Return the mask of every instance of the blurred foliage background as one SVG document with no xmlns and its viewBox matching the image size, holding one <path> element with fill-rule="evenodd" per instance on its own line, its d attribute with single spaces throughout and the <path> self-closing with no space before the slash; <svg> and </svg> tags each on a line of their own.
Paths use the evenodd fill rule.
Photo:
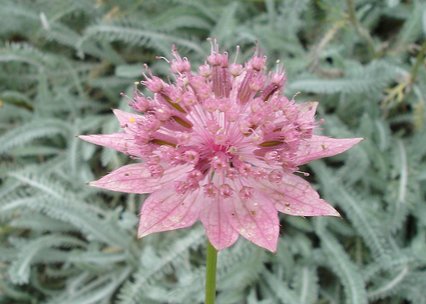
<svg viewBox="0 0 426 304">
<path fill-rule="evenodd" d="M 303 169 L 312 173 L 310 178 L 325 198 L 338 208 L 344 218 L 302 218 L 282 216 L 282 234 L 277 254 L 270 254 L 243 240 L 219 255 L 218 303 L 306 304 L 425 303 L 426 269 L 426 143 L 425 118 L 426 74 L 425 67 L 426 3 L 421 0 L 285 0 L 281 1 L 113 0 L 31 0 L 0 0 L 0 303 L 88 304 L 93 303 L 199 303 L 203 300 L 205 241 L 202 226 L 136 239 L 137 213 L 143 197 L 102 191 L 88 187 L 86 183 L 130 160 L 113 151 L 81 142 L 75 135 L 118 130 L 110 108 L 128 109 L 128 99 L 119 96 L 120 91 L 132 95 L 133 82 L 141 80 L 142 64 L 147 62 L 157 74 L 167 75 L 166 65 L 155 56 L 169 57 L 172 43 L 194 63 L 202 63 L 210 48 L 206 37 L 216 37 L 224 48 L 232 52 L 237 44 L 241 46 L 243 59 L 251 56 L 256 40 L 268 56 L 271 69 L 278 59 L 285 65 L 289 78 L 286 94 L 291 96 L 300 91 L 297 100 L 320 100 L 318 118 L 324 118 L 323 134 L 336 137 L 365 137 L 365 141 L 343 155 L 314 163 Z"/>
</svg>

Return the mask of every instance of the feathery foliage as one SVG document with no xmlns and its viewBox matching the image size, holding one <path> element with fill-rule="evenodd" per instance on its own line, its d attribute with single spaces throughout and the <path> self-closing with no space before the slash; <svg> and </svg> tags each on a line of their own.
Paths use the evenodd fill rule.
<svg viewBox="0 0 426 304">
<path fill-rule="evenodd" d="M 148 63 L 156 73 L 166 75 L 165 64 L 155 56 L 169 57 L 171 45 L 175 44 L 181 53 L 199 64 L 210 48 L 206 37 L 216 37 L 225 48 L 241 47 L 241 58 L 249 57 L 257 40 L 271 60 L 280 60 L 286 68 L 289 81 L 286 93 L 291 96 L 299 92 L 298 100 L 319 100 L 319 117 L 324 118 L 323 133 L 335 137 L 364 137 L 365 141 L 348 153 L 323 161 L 317 161 L 304 168 L 323 196 L 341 212 L 342 219 L 331 218 L 311 219 L 281 216 L 282 234 L 277 255 L 269 254 L 243 240 L 230 249 L 220 253 L 218 267 L 218 303 L 276 304 L 380 303 L 425 303 L 426 270 L 426 103 L 426 22 L 426 5 L 424 1 L 322 0 L 198 1 L 194 0 L 142 1 L 101 0 L 96 1 L 0 0 L 0 303 L 64 303 L 75 304 L 116 303 L 121 304 L 202 303 L 204 280 L 205 237 L 201 227 L 149 236 L 141 240 L 136 239 L 137 214 L 143 197 L 95 190 L 87 186 L 87 182 L 128 161 L 117 153 L 82 143 L 75 135 L 115 131 L 118 127 L 110 113 L 111 108 L 127 108 L 127 101 L 119 92 L 131 93 L 134 81 L 139 81 L 143 63 Z"/>
</svg>

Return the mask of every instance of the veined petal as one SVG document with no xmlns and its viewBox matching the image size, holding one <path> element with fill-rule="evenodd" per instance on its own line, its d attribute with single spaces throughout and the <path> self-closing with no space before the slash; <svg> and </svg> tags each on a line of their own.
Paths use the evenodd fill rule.
<svg viewBox="0 0 426 304">
<path fill-rule="evenodd" d="M 140 216 L 140 221 L 138 231 L 138 237 L 140 238 L 152 233 L 188 227 L 195 223 L 199 216 L 200 210 L 199 189 L 184 195 L 177 194 L 172 185 L 166 185 L 164 189 L 158 190 L 151 194 L 145 201 L 142 206 Z"/>
<path fill-rule="evenodd" d="M 166 169 L 161 177 L 153 178 L 145 163 L 139 163 L 137 164 L 132 164 L 121 167 L 107 175 L 96 181 L 90 182 L 89 185 L 114 191 L 143 194 L 141 193 L 151 193 L 163 187 L 172 181 L 182 178 L 182 175 L 192 170 L 192 165 L 187 165 L 187 164 Z"/>
<path fill-rule="evenodd" d="M 210 242 L 217 250 L 221 250 L 231 246 L 235 243 L 238 238 L 238 232 L 234 230 L 234 229 L 229 221 L 224 209 L 224 204 L 228 202 L 223 202 L 223 198 L 218 195 L 214 197 L 203 196 L 202 209 L 200 215 L 200 219 L 205 228 L 207 236 Z"/>
<path fill-rule="evenodd" d="M 301 177 L 291 174 L 284 174 L 283 181 L 280 183 L 273 183 L 264 180 L 260 181 L 260 186 L 265 189 L 263 190 L 270 195 L 275 202 L 275 206 L 278 211 L 286 214 L 298 216 L 340 216 L 340 214 L 329 204 L 324 200 L 320 198 L 316 190 L 312 188 L 310 184 Z"/>
<path fill-rule="evenodd" d="M 109 148 L 111 148 L 123 153 L 135 156 L 140 156 L 140 148 L 135 142 L 133 136 L 125 133 L 114 133 L 112 134 L 86 135 L 79 136 L 79 138 L 83 140 L 91 143 Z"/>
<path fill-rule="evenodd" d="M 360 142 L 364 138 L 355 138 L 337 139 L 323 136 L 313 135 L 311 138 L 306 140 L 301 143 L 298 149 L 297 154 L 295 158 L 295 164 L 300 165 L 305 164 L 313 160 L 336 155 L 341 153 L 349 149 L 356 144 Z"/>
<path fill-rule="evenodd" d="M 245 238 L 259 246 L 267 249 L 272 252 L 276 252 L 280 228 L 279 223 L 278 213 L 271 200 L 259 190 L 254 189 L 252 197 L 245 199 L 241 199 L 238 194 L 238 192 L 224 202 L 227 211 L 227 215 L 231 224 L 236 231 Z"/>
<path fill-rule="evenodd" d="M 119 122 L 121 127 L 125 129 L 125 130 L 128 129 L 132 131 L 137 131 L 137 126 L 136 121 L 141 120 L 141 116 L 139 115 L 123 111 L 118 109 L 114 109 L 113 112 Z"/>
<path fill-rule="evenodd" d="M 298 104 L 299 112 L 300 110 L 299 116 L 303 117 L 303 120 L 309 122 L 314 122 L 316 110 L 318 106 L 318 102 L 314 102 L 312 101 L 310 102 L 304 102 L 300 104 Z"/>
</svg>

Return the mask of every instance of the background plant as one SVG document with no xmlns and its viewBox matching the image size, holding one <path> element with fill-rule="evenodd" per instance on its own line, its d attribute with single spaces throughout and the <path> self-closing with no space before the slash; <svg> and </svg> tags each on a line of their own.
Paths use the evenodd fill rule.
<svg viewBox="0 0 426 304">
<path fill-rule="evenodd" d="M 218 303 L 305 303 L 425 303 L 426 269 L 426 147 L 425 114 L 426 79 L 425 63 L 426 5 L 423 1 L 374 0 L 199 1 L 194 0 L 148 1 L 125 0 L 33 1 L 0 0 L 0 303 L 198 303 L 203 297 L 205 241 L 201 227 L 136 239 L 137 213 L 142 197 L 101 191 L 86 186 L 87 182 L 128 161 L 111 150 L 96 148 L 77 139 L 78 134 L 114 131 L 118 129 L 109 109 L 119 107 L 127 110 L 127 99 L 118 94 L 122 91 L 132 95 L 133 83 L 141 78 L 142 63 L 149 63 L 156 73 L 167 75 L 166 65 L 155 56 L 169 56 L 171 45 L 176 44 L 180 52 L 199 63 L 209 50 L 206 37 L 215 37 L 230 51 L 239 43 L 244 59 L 250 55 L 257 40 L 271 60 L 281 60 L 287 69 L 289 81 L 286 94 L 291 96 L 300 91 L 297 100 L 320 100 L 319 116 L 325 119 L 324 133 L 334 137 L 365 137 L 364 142 L 345 154 L 325 161 L 317 161 L 305 168 L 325 198 L 340 210 L 344 219 L 281 217 L 282 234 L 277 255 L 272 255 L 242 240 L 234 247 L 219 254 Z"/>
</svg>

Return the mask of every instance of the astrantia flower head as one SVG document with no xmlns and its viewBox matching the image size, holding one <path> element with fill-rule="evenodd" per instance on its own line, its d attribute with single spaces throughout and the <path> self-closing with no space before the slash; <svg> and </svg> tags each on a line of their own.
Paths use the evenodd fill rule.
<svg viewBox="0 0 426 304">
<path fill-rule="evenodd" d="M 139 238 L 152 233 L 187 227 L 200 220 L 212 245 L 219 250 L 231 246 L 240 235 L 252 242 L 271 251 L 276 250 L 280 227 L 278 213 L 300 216 L 339 216 L 338 212 L 330 205 L 319 197 L 318 193 L 299 174 L 298 167 L 310 161 L 342 153 L 360 141 L 360 138 L 336 139 L 314 134 L 317 103 L 313 102 L 299 104 L 281 94 L 287 77 L 282 69 L 269 73 L 265 71 L 266 58 L 258 50 L 246 64 L 230 63 L 226 52 L 220 52 L 217 44 L 213 40 L 211 53 L 195 73 L 187 57 L 183 59 L 173 47 L 170 65 L 174 78 L 173 84 L 152 75 L 148 68 L 142 84 L 152 93 L 148 97 L 137 90 L 130 105 L 138 114 L 114 110 L 123 131 L 115 134 L 81 136 L 85 141 L 115 149 L 142 161 L 124 166 L 90 184 L 97 187 L 128 193 L 152 193 L 142 205 L 138 233 Z"/>
</svg>

